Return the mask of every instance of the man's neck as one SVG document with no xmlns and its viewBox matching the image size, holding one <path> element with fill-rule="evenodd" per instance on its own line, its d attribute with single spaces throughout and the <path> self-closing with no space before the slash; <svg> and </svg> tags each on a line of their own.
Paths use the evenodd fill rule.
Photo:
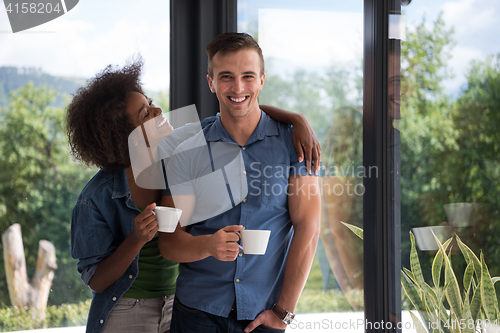
<svg viewBox="0 0 500 333">
<path fill-rule="evenodd" d="M 257 110 L 249 113 L 244 117 L 238 118 L 234 118 L 227 114 L 222 112 L 220 117 L 222 125 L 230 135 L 234 138 L 236 142 L 242 146 L 244 146 L 256 128 L 259 123 L 261 116 L 261 111 L 257 106 Z"/>
</svg>

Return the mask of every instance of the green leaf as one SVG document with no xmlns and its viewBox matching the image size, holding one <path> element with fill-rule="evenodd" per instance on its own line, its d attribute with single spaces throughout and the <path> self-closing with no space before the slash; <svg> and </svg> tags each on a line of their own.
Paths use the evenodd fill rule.
<svg viewBox="0 0 500 333">
<path fill-rule="evenodd" d="M 418 312 L 424 321 L 429 324 L 432 323 L 432 319 L 429 318 L 430 314 L 430 310 L 420 296 L 422 290 L 418 289 L 417 285 L 412 283 L 410 279 L 406 275 L 402 270 L 401 273 L 401 278 L 402 288 L 405 293 L 410 301 Z"/>
<path fill-rule="evenodd" d="M 460 238 L 456 235 L 457 242 L 460 249 L 464 257 L 468 264 L 472 261 L 474 265 L 474 269 L 479 282 L 480 278 L 481 279 L 482 266 L 480 261 L 470 248 L 462 242 Z"/>
<path fill-rule="evenodd" d="M 363 239 L 363 229 L 360 228 L 356 226 L 340 221 L 341 223 L 347 227 L 356 235 L 361 239 Z"/>
<path fill-rule="evenodd" d="M 465 271 L 463 279 L 464 287 L 465 291 L 468 293 L 469 293 L 470 287 L 474 272 L 474 267 L 472 262 L 470 263 L 469 263 Z"/>
<path fill-rule="evenodd" d="M 417 284 L 419 288 L 424 289 L 425 280 L 424 280 L 417 252 L 415 242 L 415 238 L 412 232 L 410 232 L 411 247 L 410 256 L 410 260 L 411 270 L 415 277 Z"/>
<path fill-rule="evenodd" d="M 473 298 L 470 307 L 471 314 L 472 318 L 476 321 L 478 318 L 480 314 L 481 304 L 482 304 L 480 288 L 480 284 L 479 284 L 474 291 Z"/>
<path fill-rule="evenodd" d="M 434 285 L 437 289 L 439 286 L 443 260 L 443 255 L 441 251 L 438 251 L 435 256 L 433 261 L 432 268 L 432 274 Z M 444 248 L 447 249 L 453 238 L 449 238 L 443 245 Z"/>
<path fill-rule="evenodd" d="M 402 287 L 411 303 L 412 303 L 416 310 L 420 311 L 424 310 L 424 308 L 421 297 L 420 296 L 420 290 L 417 290 L 418 286 L 412 283 L 411 281 L 406 274 L 402 271 L 401 274 L 401 279 Z"/>
<path fill-rule="evenodd" d="M 463 333 L 474 333 L 474 326 L 473 328 L 469 327 L 469 322 L 472 321 L 472 317 L 471 312 L 469 300 L 469 295 L 468 291 L 466 291 L 464 296 L 463 313 L 463 318 L 459 318 L 465 321 L 466 325 L 465 329 L 462 330 Z M 472 263 L 470 265 L 472 268 Z"/>
<path fill-rule="evenodd" d="M 404 273 L 408 275 L 408 276 L 413 282 L 414 283 L 416 284 L 417 282 L 415 277 L 413 273 L 405 267 L 403 267 L 403 269 Z"/>
<path fill-rule="evenodd" d="M 440 306 L 439 309 L 440 317 L 442 322 L 450 321 L 450 314 L 447 310 L 444 305 L 445 292 L 442 292 L 439 301 Z M 450 283 L 448 283 L 444 286 L 444 289 L 445 291 L 448 287 Z M 449 329 L 446 330 L 449 331 Z M 444 326 L 443 329 L 445 328 Z"/>
<path fill-rule="evenodd" d="M 416 327 L 417 333 L 427 333 L 426 329 L 423 328 L 425 327 L 415 314 L 411 311 L 409 311 L 410 314 L 415 327 Z"/>
<path fill-rule="evenodd" d="M 498 303 L 494 286 L 487 267 L 484 261 L 484 258 L 481 252 L 482 275 L 481 276 L 481 285 L 480 289 L 481 295 L 482 305 L 485 311 L 486 316 L 490 321 L 497 320 Z"/>
<path fill-rule="evenodd" d="M 450 305 L 452 311 L 456 314 L 458 318 L 462 318 L 462 301 L 460 293 L 460 288 L 452 267 L 450 260 L 446 254 L 444 247 L 433 232 L 433 235 L 440 248 L 440 251 L 442 251 L 445 264 L 445 282 L 449 284 L 445 291 L 446 296 L 447 300 Z"/>
</svg>

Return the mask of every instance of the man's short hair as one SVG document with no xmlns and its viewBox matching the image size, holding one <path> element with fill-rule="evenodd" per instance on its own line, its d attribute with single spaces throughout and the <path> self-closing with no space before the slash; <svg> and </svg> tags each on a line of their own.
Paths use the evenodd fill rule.
<svg viewBox="0 0 500 333">
<path fill-rule="evenodd" d="M 212 65 L 213 57 L 219 52 L 236 52 L 242 50 L 248 49 L 255 50 L 258 54 L 260 58 L 261 64 L 261 71 L 260 75 L 264 75 L 264 61 L 262 51 L 260 47 L 253 37 L 246 33 L 242 33 L 228 32 L 219 35 L 210 43 L 206 47 L 206 52 L 208 56 L 208 66 L 207 70 L 210 77 L 213 78 L 213 63 Z"/>
</svg>

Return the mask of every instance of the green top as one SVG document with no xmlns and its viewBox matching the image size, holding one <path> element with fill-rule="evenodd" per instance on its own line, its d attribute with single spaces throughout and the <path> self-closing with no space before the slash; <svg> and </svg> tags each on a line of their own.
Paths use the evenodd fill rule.
<svg viewBox="0 0 500 333">
<path fill-rule="evenodd" d="M 132 285 L 122 297 L 141 299 L 147 299 L 168 296 L 175 294 L 176 280 L 179 273 L 179 263 L 164 259 L 161 255 L 158 246 L 158 234 L 156 234 L 151 241 L 147 242 L 140 251 L 139 256 L 139 273 Z M 145 208 L 139 208 L 141 211 Z"/>
</svg>

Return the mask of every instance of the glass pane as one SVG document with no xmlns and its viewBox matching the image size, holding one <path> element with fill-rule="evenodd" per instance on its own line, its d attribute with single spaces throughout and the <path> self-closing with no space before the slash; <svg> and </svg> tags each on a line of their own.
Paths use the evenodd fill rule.
<svg viewBox="0 0 500 333">
<path fill-rule="evenodd" d="M 35 274 L 40 240 L 47 240 L 55 246 L 57 268 L 48 291 L 48 308 L 45 322 L 36 321 L 22 308 L 15 310 L 9 296 L 3 255 L 0 256 L 0 331 L 27 330 L 31 328 L 85 325 L 91 296 L 90 289 L 83 284 L 78 273 L 75 260 L 71 257 L 70 228 L 72 209 L 81 190 L 96 171 L 75 162 L 69 154 L 64 126 L 65 108 L 71 99 L 71 95 L 90 78 L 110 64 L 122 66 L 139 53 L 144 61 L 142 80 L 148 96 L 155 97 L 164 110 L 168 110 L 169 64 L 169 1 L 153 1 L 110 0 L 97 2 L 79 1 L 74 8 L 60 8 L 62 15 L 47 23 L 13 34 L 4 4 L 0 6 L 0 235 L 15 223 L 20 224 L 23 244 L 27 270 L 25 286 Z M 70 0 L 57 3 L 70 6 Z M 37 5 L 36 10 L 49 10 Z M 0 244 L 0 253 L 7 250 Z M 18 10 L 23 10 L 20 2 Z M 10 9 L 16 11 L 15 5 Z"/>
<path fill-rule="evenodd" d="M 363 1 L 260 1 L 238 0 L 238 31 L 250 33 L 257 39 L 263 51 L 265 61 L 266 81 L 259 97 L 260 104 L 272 105 L 288 110 L 305 114 L 312 125 L 322 145 L 322 171 L 321 175 L 323 206 L 320 241 L 309 277 L 296 309 L 296 321 L 288 327 L 295 331 L 317 329 L 339 329 L 338 325 L 363 319 L 363 282 L 362 241 L 340 221 L 362 228 L 363 179 L 365 175 L 362 160 L 362 103 Z M 351 312 L 341 316 L 339 312 Z M 362 323 L 357 329 L 363 331 Z"/>
<path fill-rule="evenodd" d="M 496 32 L 500 30 L 500 22 L 495 15 L 500 9 L 498 1 L 423 1 L 413 1 L 403 9 L 407 23 L 406 38 L 401 47 L 401 119 L 394 121 L 401 134 L 401 265 L 412 272 L 403 275 L 403 321 L 409 323 L 405 330 L 415 331 L 409 310 L 413 312 L 427 330 L 439 328 L 446 332 L 459 329 L 474 332 L 476 319 L 483 325 L 486 318 L 493 322 L 498 319 L 498 302 L 492 281 L 485 271 L 486 266 L 491 277 L 500 275 L 498 244 L 500 232 L 500 166 L 498 129 L 500 125 L 500 46 Z M 423 290 L 418 299 L 411 299 L 408 295 L 415 290 Z M 409 260 L 418 256 L 421 271 Z M 424 298 L 429 307 L 428 311 L 420 308 Z M 416 256 L 410 256 L 413 236 Z M 438 256 L 440 249 L 446 250 L 447 257 Z M 441 248 L 435 238 L 446 245 Z M 482 274 L 480 262 L 484 258 Z"/>
</svg>

